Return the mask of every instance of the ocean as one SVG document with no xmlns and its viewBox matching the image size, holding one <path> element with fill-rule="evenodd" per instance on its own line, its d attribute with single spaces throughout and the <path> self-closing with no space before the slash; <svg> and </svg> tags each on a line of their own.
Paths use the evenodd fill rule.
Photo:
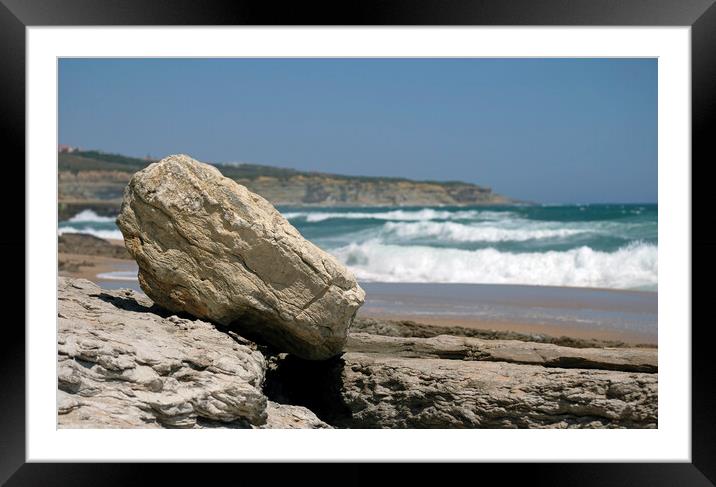
<svg viewBox="0 0 716 487">
<path fill-rule="evenodd" d="M 589 205 L 536 205 L 532 206 L 321 208 L 278 207 L 280 212 L 307 238 L 345 263 L 361 282 L 408 283 L 464 283 L 563 286 L 656 291 L 658 272 L 658 207 L 654 204 L 593 204 Z M 68 221 L 59 222 L 59 233 L 82 232 L 105 238 L 122 238 L 113 218 L 98 216 L 87 209 Z"/>
</svg>

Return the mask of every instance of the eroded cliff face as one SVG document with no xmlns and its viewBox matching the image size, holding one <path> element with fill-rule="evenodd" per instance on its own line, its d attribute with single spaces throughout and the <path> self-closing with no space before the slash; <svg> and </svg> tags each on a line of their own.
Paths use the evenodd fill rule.
<svg viewBox="0 0 716 487">
<path fill-rule="evenodd" d="M 467 205 L 510 204 L 513 200 L 494 193 L 490 189 L 466 183 L 449 183 L 382 180 L 378 178 L 366 180 L 355 180 L 338 176 L 311 176 L 298 175 L 286 178 L 264 176 L 253 179 L 238 178 L 234 180 L 276 205 L 337 206 L 362 206 Z M 120 173 L 112 171 L 95 171 L 90 175 L 76 175 L 61 171 L 59 182 L 60 202 L 76 213 L 86 208 L 103 214 L 108 206 L 118 212 L 123 190 L 133 173 Z"/>
<path fill-rule="evenodd" d="M 215 165 L 223 174 L 276 205 L 327 206 L 466 205 L 511 204 L 514 200 L 495 193 L 488 187 L 462 182 L 415 181 L 398 178 L 356 177 L 305 172 L 255 165 Z M 101 215 L 113 215 L 118 213 L 124 188 L 134 173 L 142 169 L 151 162 L 138 159 L 128 159 L 127 163 L 117 163 L 83 156 L 60 154 L 60 161 L 58 182 L 60 219 L 65 219 L 84 209 L 90 209 Z"/>
<path fill-rule="evenodd" d="M 322 176 L 298 175 L 284 179 L 273 177 L 260 177 L 252 180 L 246 179 L 236 179 L 241 184 L 261 195 L 273 203 L 280 205 L 298 204 L 303 205 L 350 206 L 443 205 L 509 204 L 509 199 L 493 193 L 490 188 L 464 183 L 449 183 L 427 182 L 373 178 L 353 178 L 326 175 Z"/>
</svg>

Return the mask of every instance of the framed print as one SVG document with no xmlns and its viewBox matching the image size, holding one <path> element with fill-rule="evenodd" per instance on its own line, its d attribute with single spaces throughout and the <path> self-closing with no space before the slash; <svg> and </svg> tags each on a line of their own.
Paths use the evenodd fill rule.
<svg viewBox="0 0 716 487">
<path fill-rule="evenodd" d="M 1 478 L 9 484 L 126 483 L 136 474 L 120 462 L 348 462 L 353 483 L 370 480 L 368 462 L 465 462 L 500 471 L 511 461 L 519 472 L 548 485 L 712 485 L 716 479 L 708 325 L 694 319 L 694 297 L 708 292 L 693 279 L 710 271 L 711 236 L 693 222 L 707 221 L 707 203 L 694 199 L 713 151 L 706 128 L 714 117 L 716 7 L 711 0 L 680 2 L 495 2 L 491 1 L 362 3 L 340 12 L 314 4 L 291 10 L 268 9 L 256 2 L 209 3 L 201 8 L 184 3 L 1 1 L 4 127 L 10 195 L 24 181 L 25 195 L 8 198 L 12 220 L 2 238 L 13 281 L 8 288 L 25 298 L 8 300 L 8 309 L 21 310 L 25 333 L 9 319 L 3 359 Z"/>
</svg>

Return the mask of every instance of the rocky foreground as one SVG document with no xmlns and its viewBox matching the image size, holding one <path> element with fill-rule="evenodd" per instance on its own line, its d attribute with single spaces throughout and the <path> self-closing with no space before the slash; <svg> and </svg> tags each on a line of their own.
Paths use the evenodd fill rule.
<svg viewBox="0 0 716 487">
<path fill-rule="evenodd" d="M 440 335 L 425 338 L 404 336 L 410 328 L 388 322 L 353 323 L 343 355 L 325 361 L 309 361 L 256 344 L 235 333 L 236 329 L 164 311 L 145 296 L 130 290 L 107 291 L 84 279 L 59 278 L 58 381 L 58 423 L 60 427 L 123 428 L 507 428 L 653 428 L 657 426 L 657 350 L 645 348 L 579 348 L 523 341 Z M 430 326 L 415 327 L 424 336 Z"/>
<path fill-rule="evenodd" d="M 166 315 L 145 297 L 130 290 L 114 292 L 104 291 L 90 281 L 60 277 L 59 281 L 58 346 L 58 421 L 60 427 L 152 428 L 157 427 L 192 428 L 210 426 L 239 427 L 328 427 L 305 408 L 271 403 L 262 391 L 267 368 L 266 358 L 254 344 L 229 331 L 219 331 L 212 323 Z"/>
</svg>

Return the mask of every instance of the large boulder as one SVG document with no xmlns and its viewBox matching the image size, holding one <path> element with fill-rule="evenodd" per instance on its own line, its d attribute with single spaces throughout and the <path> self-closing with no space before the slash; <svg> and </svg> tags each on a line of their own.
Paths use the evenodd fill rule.
<svg viewBox="0 0 716 487">
<path fill-rule="evenodd" d="M 139 266 L 139 283 L 144 292 L 161 307 L 237 328 L 243 335 L 306 359 L 322 360 L 342 352 L 349 326 L 364 300 L 364 293 L 351 273 L 333 257 L 306 240 L 269 202 L 232 180 L 224 177 L 212 166 L 198 162 L 185 155 L 174 155 L 153 164 L 134 175 L 127 186 L 117 223 L 123 234 L 127 249 Z"/>
</svg>

